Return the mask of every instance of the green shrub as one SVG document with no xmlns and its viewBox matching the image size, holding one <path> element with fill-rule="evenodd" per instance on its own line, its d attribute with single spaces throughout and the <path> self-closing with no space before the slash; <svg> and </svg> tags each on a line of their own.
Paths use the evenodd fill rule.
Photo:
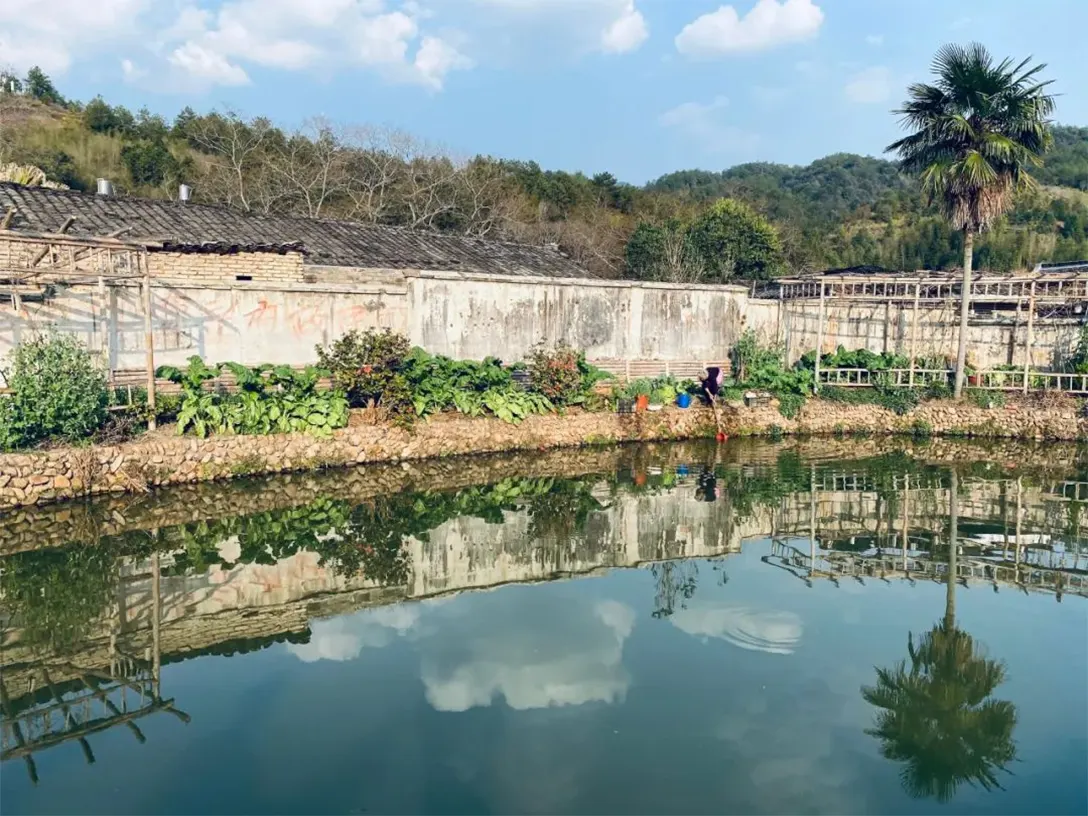
<svg viewBox="0 0 1088 816">
<path fill-rule="evenodd" d="M 800 412 L 806 401 L 806 397 L 801 394 L 787 394 L 778 395 L 779 404 L 778 409 L 780 414 L 787 419 L 794 419 Z"/>
<path fill-rule="evenodd" d="M 927 400 L 931 400 L 948 399 L 952 397 L 953 392 L 947 381 L 940 381 L 934 380 L 927 384 L 923 389 L 923 397 Z"/>
<path fill-rule="evenodd" d="M 68 335 L 48 334 L 23 342 L 12 352 L 10 369 L 4 372 L 4 378 L 12 393 L 0 400 L 0 447 L 7 449 L 24 447 L 52 439 L 73 442 L 89 438 L 105 422 L 108 397 L 105 374 L 95 363 L 93 356 L 77 339 Z"/>
<path fill-rule="evenodd" d="M 919 404 L 921 395 L 917 389 L 878 385 L 871 387 L 825 387 L 820 390 L 820 397 L 825 400 L 854 405 L 873 404 L 903 416 Z"/>
<path fill-rule="evenodd" d="M 316 347 L 320 366 L 329 372 L 335 389 L 343 392 L 352 407 L 380 406 L 393 419 L 404 419 L 414 416 L 415 412 L 407 382 L 401 374 L 411 350 L 410 342 L 405 336 L 388 330 L 370 329 L 364 332 L 353 330 L 340 337 L 327 349 L 321 346 Z"/>
<path fill-rule="evenodd" d="M 198 356 L 192 356 L 186 369 L 162 366 L 156 375 L 182 385 L 183 393 L 177 414 L 177 428 L 180 435 L 190 430 L 198 436 L 227 433 L 258 434 L 305 432 L 315 435 L 326 435 L 348 423 L 348 402 L 339 390 L 321 392 L 316 389 L 321 372 L 313 366 L 299 372 L 288 366 L 264 365 L 252 368 L 235 363 L 225 363 L 217 369 L 209 367 Z M 203 384 L 216 376 L 220 370 L 230 370 L 240 390 L 237 394 L 206 391 Z"/>
<path fill-rule="evenodd" d="M 653 391 L 653 381 L 649 378 L 636 378 L 628 382 L 623 390 L 623 396 L 629 399 L 633 399 L 639 396 L 650 396 Z"/>
<path fill-rule="evenodd" d="M 914 409 L 919 403 L 919 395 L 916 390 L 908 388 L 876 388 L 876 404 L 891 411 L 900 416 L 905 414 Z"/>
<path fill-rule="evenodd" d="M 442 356 L 433 356 L 418 348 L 413 350 L 405 362 L 404 375 L 415 412 L 419 417 L 446 410 L 453 410 L 469 416 L 493 415 L 508 422 L 517 423 L 530 414 L 551 412 L 555 407 L 543 394 L 523 390 L 513 381 L 512 370 L 503 366 L 500 360 L 491 356 L 481 362 L 455 360 Z"/>
<path fill-rule="evenodd" d="M 933 430 L 930 423 L 921 419 L 916 419 L 911 426 L 911 432 L 915 437 L 926 438 L 932 436 Z"/>
<path fill-rule="evenodd" d="M 510 370 L 503 367 L 502 362 L 490 356 L 481 362 L 454 360 L 448 357 L 431 355 L 416 347 L 406 359 L 403 371 L 416 414 L 422 416 L 447 410 L 456 410 L 469 414 L 465 408 L 476 399 L 471 395 L 479 395 L 491 389 L 509 390 L 516 387 Z"/>
<path fill-rule="evenodd" d="M 541 394 L 556 405 L 582 404 L 596 382 L 609 376 L 586 361 L 584 353 L 573 348 L 564 342 L 560 342 L 553 350 L 538 345 L 530 354 L 527 363 L 532 389 Z"/>
<path fill-rule="evenodd" d="M 966 393 L 968 398 L 978 407 L 986 409 L 1004 407 L 1006 403 L 1006 398 L 1004 393 L 1000 391 L 993 391 L 982 389 L 968 389 Z"/>
<path fill-rule="evenodd" d="M 889 352 L 876 353 L 864 348 L 852 351 L 848 351 L 840 344 L 834 353 L 822 355 L 820 363 L 822 369 L 863 369 L 872 372 L 876 372 L 899 368 L 909 368 L 910 364 L 909 358 Z M 812 350 L 803 355 L 799 362 L 799 366 L 809 370 L 814 369 L 816 352 Z"/>
</svg>

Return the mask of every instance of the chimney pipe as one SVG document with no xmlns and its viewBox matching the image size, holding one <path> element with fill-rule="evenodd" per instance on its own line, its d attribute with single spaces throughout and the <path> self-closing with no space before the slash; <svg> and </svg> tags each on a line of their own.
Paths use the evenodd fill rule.
<svg viewBox="0 0 1088 816">
<path fill-rule="evenodd" d="M 113 195 L 113 186 L 110 180 L 103 178 L 98 178 L 96 182 L 96 191 L 97 195 L 108 197 Z"/>
<path fill-rule="evenodd" d="M 189 201 L 191 197 L 192 189 L 188 184 L 180 184 L 178 194 L 178 199 L 180 203 L 185 203 Z"/>
</svg>

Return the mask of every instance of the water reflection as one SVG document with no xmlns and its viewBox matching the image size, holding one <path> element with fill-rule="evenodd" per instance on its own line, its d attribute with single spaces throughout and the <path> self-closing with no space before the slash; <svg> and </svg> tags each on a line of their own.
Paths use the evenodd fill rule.
<svg viewBox="0 0 1088 816">
<path fill-rule="evenodd" d="M 745 703 L 767 728 L 795 730 L 773 717 L 796 708 L 814 727 L 837 706 L 856 713 L 860 685 L 870 741 L 900 770 L 908 794 L 948 802 L 966 782 L 990 790 L 1020 754 L 1013 740 L 1018 708 L 1000 697 L 1006 670 L 958 621 L 956 588 L 984 586 L 1011 600 L 1014 594 L 1088 596 L 1081 510 L 1088 486 L 1076 468 L 1010 470 L 987 463 L 943 463 L 893 450 L 855 461 L 781 447 L 732 461 L 717 448 L 682 448 L 618 453 L 611 468 L 578 471 L 576 453 L 553 474 L 513 475 L 462 487 L 381 492 L 359 485 L 262 481 L 217 513 L 192 520 L 191 503 L 158 496 L 123 507 L 110 535 L 77 536 L 70 516 L 44 510 L 0 527 L 2 590 L 3 758 L 24 759 L 35 778 L 34 755 L 71 740 L 91 756 L 89 736 L 161 711 L 188 718 L 163 692 L 162 667 L 205 655 L 252 655 L 278 643 L 299 671 L 349 665 L 409 649 L 421 698 L 433 713 L 588 709 L 637 710 L 639 652 L 672 632 L 711 656 L 726 648 L 732 671 L 746 672 L 744 660 L 766 660 L 791 677 L 817 672 L 819 650 L 835 630 L 821 617 L 851 590 L 862 583 L 894 593 L 936 581 L 944 585 L 946 613 L 939 625 L 907 637 L 906 659 L 884 654 L 874 682 L 866 652 L 858 651 L 864 670 L 818 686 L 848 691 L 853 701 L 789 702 L 788 695 L 755 695 Z M 587 594 L 581 581 L 532 585 L 630 568 L 646 579 Z M 786 737 L 754 773 L 773 787 L 785 784 Z M 733 716 L 718 728 L 723 744 L 754 752 L 746 719 Z M 820 737 L 804 767 L 836 754 L 831 736 Z M 756 587 L 795 587 L 810 607 L 787 604 L 781 590 L 753 592 Z M 53 546 L 12 552 L 33 539 Z"/>
<path fill-rule="evenodd" d="M 1008 701 L 991 699 L 993 694 L 1006 678 L 1005 664 L 987 657 L 985 648 L 956 625 L 959 485 L 956 472 L 952 470 L 949 494 L 949 533 L 946 608 L 943 620 L 917 638 L 908 635 L 908 661 L 900 661 L 895 667 L 878 669 L 876 685 L 861 688 L 864 699 L 879 710 L 874 727 L 866 732 L 880 740 L 883 757 L 903 764 L 901 783 L 913 798 L 933 797 L 940 802 L 949 802 L 961 783 L 978 784 L 987 790 L 1001 787 L 997 775 L 1016 759 L 1016 748 L 1012 738 L 1017 719 L 1017 707 Z"/>
</svg>

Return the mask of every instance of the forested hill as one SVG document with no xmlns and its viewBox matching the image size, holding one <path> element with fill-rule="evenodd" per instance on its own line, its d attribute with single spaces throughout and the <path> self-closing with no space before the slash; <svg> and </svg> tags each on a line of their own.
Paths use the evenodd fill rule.
<svg viewBox="0 0 1088 816">
<path fill-rule="evenodd" d="M 26 77 L 0 76 L 0 179 L 4 163 L 41 168 L 48 180 L 87 191 L 98 177 L 110 178 L 121 194 L 172 198 L 182 180 L 195 188 L 195 200 L 256 212 L 276 212 L 410 226 L 533 243 L 553 243 L 599 276 L 688 281 L 723 281 L 860 265 L 877 265 L 892 269 L 955 268 L 961 257 L 961 237 L 919 198 L 917 180 L 906 176 L 890 160 L 849 154 L 833 154 L 803 167 L 754 162 L 716 172 L 690 169 L 668 174 L 644 186 L 625 184 L 607 172 L 588 174 L 545 170 L 534 162 L 517 162 L 482 156 L 459 161 L 402 132 L 314 120 L 296 132 L 285 131 L 265 117 L 243 118 L 229 112 L 198 113 L 186 107 L 171 120 L 143 110 L 134 113 L 100 98 L 83 103 L 65 99 L 47 76 L 34 68 Z M 979 268 L 1007 270 L 1029 267 L 1039 261 L 1088 259 L 1088 127 L 1054 127 L 1054 147 L 1035 174 L 1041 188 L 1018 199 L 1011 213 L 975 243 Z M 17 180 L 27 170 L 7 170 Z"/>
<path fill-rule="evenodd" d="M 884 197 L 911 193 L 916 186 L 901 174 L 894 163 L 870 157 L 851 154 L 835 154 L 817 160 L 805 167 L 760 162 L 738 165 L 721 172 L 690 170 L 669 173 L 648 184 L 647 189 L 654 192 L 684 195 L 698 201 L 735 197 L 758 201 L 768 214 L 776 218 L 822 219 L 829 222 L 848 216 L 863 205 L 873 206 Z"/>
</svg>

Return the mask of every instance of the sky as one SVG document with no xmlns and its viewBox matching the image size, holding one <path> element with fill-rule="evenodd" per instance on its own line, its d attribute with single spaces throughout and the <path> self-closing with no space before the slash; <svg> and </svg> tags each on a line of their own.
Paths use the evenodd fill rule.
<svg viewBox="0 0 1088 816">
<path fill-rule="evenodd" d="M 22 71 L 38 63 L 66 96 L 85 101 L 100 93 L 108 101 L 172 116 L 186 104 L 199 111 L 227 108 L 293 129 L 318 115 L 344 125 L 393 126 L 460 157 L 479 154 L 536 161 L 546 169 L 609 173 L 638 185 L 667 172 L 697 167 L 717 170 L 750 160 L 803 164 L 833 152 L 877 154 L 899 134 L 895 110 L 910 82 L 925 80 L 934 51 L 943 43 L 981 41 L 996 55 L 1045 61 L 1058 98 L 1057 121 L 1088 126 L 1088 1 L 1065 0 L 741 0 L 725 6 L 718 0 L 3 0 L 0 4 L 0 66 Z"/>
</svg>

